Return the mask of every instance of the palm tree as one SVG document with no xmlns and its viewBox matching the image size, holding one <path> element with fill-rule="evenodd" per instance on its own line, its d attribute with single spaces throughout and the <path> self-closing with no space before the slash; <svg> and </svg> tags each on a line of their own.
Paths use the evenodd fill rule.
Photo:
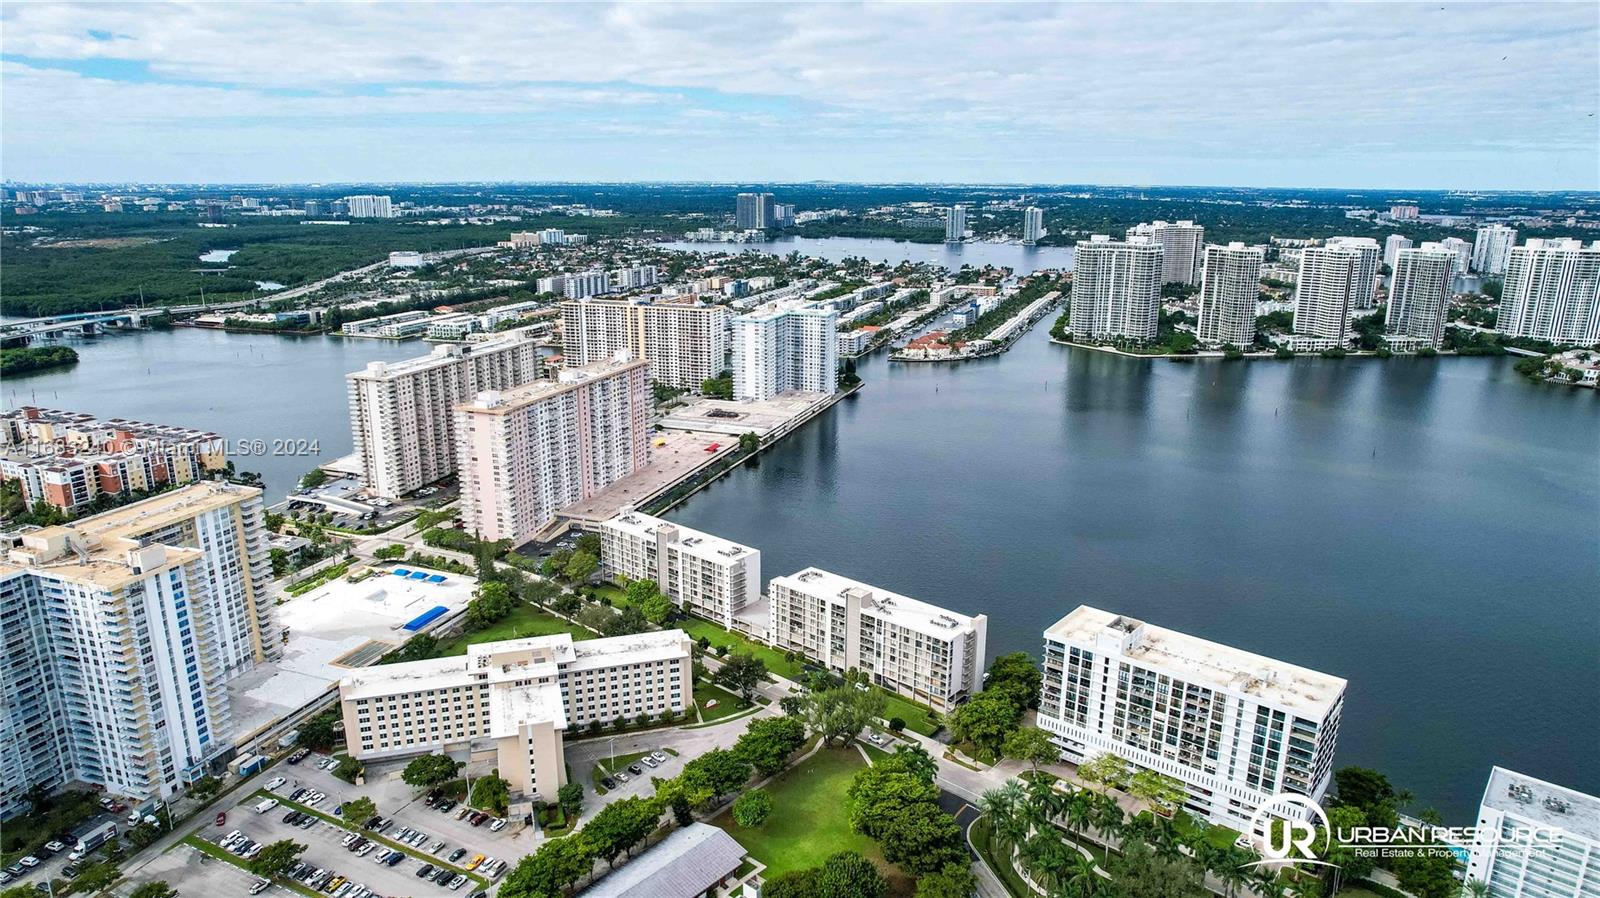
<svg viewBox="0 0 1600 898">
<path fill-rule="evenodd" d="M 1226 898 L 1233 898 L 1240 887 L 1251 879 L 1249 870 L 1240 863 L 1235 863 L 1239 857 L 1233 852 L 1222 852 L 1216 866 L 1211 868 L 1212 872 L 1222 884 Z"/>
<path fill-rule="evenodd" d="M 1023 812 L 1026 794 L 1022 786 L 1014 779 L 1001 786 L 984 792 L 979 801 L 980 810 L 990 818 L 994 834 L 1008 847 L 1015 847 L 1025 839 L 1030 825 Z"/>
<path fill-rule="evenodd" d="M 1489 886 L 1487 882 L 1479 879 L 1467 879 L 1463 885 L 1460 894 L 1462 898 L 1487 898 L 1489 891 Z"/>
<path fill-rule="evenodd" d="M 1094 812 L 1094 801 L 1090 794 L 1083 790 L 1074 790 L 1071 794 L 1066 796 L 1064 814 L 1069 828 L 1075 836 L 1081 836 L 1085 829 L 1092 820 Z"/>
<path fill-rule="evenodd" d="M 1081 857 L 1077 850 L 1063 842 L 1061 830 L 1047 824 L 1037 829 L 1021 848 L 1022 859 L 1026 862 L 1029 874 L 1035 881 L 1053 882 L 1060 876 L 1059 872 L 1075 857 Z"/>
<path fill-rule="evenodd" d="M 1096 864 L 1093 859 L 1075 851 L 1074 855 L 1057 879 L 1057 890 L 1052 898 L 1095 898 L 1103 892 L 1105 881 L 1096 870 Z"/>
<path fill-rule="evenodd" d="M 1123 833 L 1125 825 L 1125 816 L 1120 806 L 1114 798 L 1104 793 L 1092 793 L 1094 806 L 1091 815 L 1092 826 L 1106 837 L 1118 837 Z"/>
</svg>

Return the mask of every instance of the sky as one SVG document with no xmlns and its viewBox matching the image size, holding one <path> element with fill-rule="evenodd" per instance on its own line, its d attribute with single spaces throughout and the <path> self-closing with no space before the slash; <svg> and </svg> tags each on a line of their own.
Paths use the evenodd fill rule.
<svg viewBox="0 0 1600 898">
<path fill-rule="evenodd" d="M 0 175 L 15 181 L 142 182 L 641 181 L 1036 183 L 1454 189 L 1598 189 L 1600 179 L 1600 3 L 1066 4 L 642 3 L 546 4 L 10 3 L 0 7 Z"/>
</svg>

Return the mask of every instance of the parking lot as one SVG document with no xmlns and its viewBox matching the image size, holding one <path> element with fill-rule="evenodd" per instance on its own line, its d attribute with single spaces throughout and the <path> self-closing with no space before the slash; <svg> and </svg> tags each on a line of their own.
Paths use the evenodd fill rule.
<svg viewBox="0 0 1600 898">
<path fill-rule="evenodd" d="M 211 898 L 248 898 L 250 887 L 259 879 L 246 870 L 205 853 L 187 844 L 180 844 L 170 851 L 156 856 L 137 873 L 116 889 L 117 894 L 126 896 L 143 883 L 155 880 L 165 881 L 181 895 Z M 303 898 L 298 894 L 281 885 L 273 885 L 256 898 Z"/>
<path fill-rule="evenodd" d="M 487 823 L 475 827 L 466 819 L 456 819 L 460 804 L 446 814 L 427 808 L 424 794 L 399 779 L 406 762 L 400 761 L 369 765 L 364 786 L 352 785 L 317 767 L 317 761 L 324 756 L 313 754 L 298 766 L 281 765 L 272 773 L 287 777 L 289 781 L 279 792 L 288 795 L 296 788 L 307 787 L 326 793 L 328 797 L 316 808 L 330 815 L 339 804 L 361 797 L 374 801 L 378 815 L 394 822 L 383 834 L 391 838 L 401 827 L 419 830 L 430 835 L 430 842 L 443 839 L 447 844 L 446 855 L 460 847 L 466 848 L 471 856 L 478 853 L 512 862 L 534 850 L 532 832 L 519 820 L 509 821 L 505 828 L 497 832 Z"/>
</svg>

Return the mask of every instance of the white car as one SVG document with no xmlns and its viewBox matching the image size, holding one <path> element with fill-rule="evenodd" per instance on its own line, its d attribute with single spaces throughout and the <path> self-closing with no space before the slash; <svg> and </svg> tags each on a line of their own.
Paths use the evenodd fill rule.
<svg viewBox="0 0 1600 898">
<path fill-rule="evenodd" d="M 23 867 L 30 868 L 37 867 L 40 863 L 39 859 L 30 855 L 22 858 L 18 861 Z"/>
<path fill-rule="evenodd" d="M 650 757 L 659 763 L 666 763 L 668 756 L 663 752 L 658 750 L 651 753 Z"/>
<path fill-rule="evenodd" d="M 867 734 L 867 740 L 875 745 L 882 745 L 884 741 L 883 737 L 875 732 Z"/>
<path fill-rule="evenodd" d="M 505 828 L 507 824 L 507 820 L 498 818 L 488 825 L 491 831 L 499 832 Z"/>
<path fill-rule="evenodd" d="M 265 788 L 269 791 L 273 791 L 284 785 L 288 780 L 282 776 L 278 776 L 268 783 Z"/>
</svg>

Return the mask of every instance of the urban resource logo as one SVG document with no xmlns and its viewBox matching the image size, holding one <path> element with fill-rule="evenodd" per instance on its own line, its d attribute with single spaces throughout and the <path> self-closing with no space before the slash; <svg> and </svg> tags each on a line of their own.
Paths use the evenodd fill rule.
<svg viewBox="0 0 1600 898">
<path fill-rule="evenodd" d="M 1326 855 L 1331 844 L 1331 828 L 1327 815 L 1317 803 L 1305 796 L 1292 793 L 1279 793 L 1255 810 L 1250 822 L 1250 830 L 1267 834 L 1261 849 L 1262 859 L 1243 865 L 1247 869 L 1265 865 L 1312 866 L 1338 866 L 1330 862 L 1318 859 L 1317 854 Z"/>
</svg>

